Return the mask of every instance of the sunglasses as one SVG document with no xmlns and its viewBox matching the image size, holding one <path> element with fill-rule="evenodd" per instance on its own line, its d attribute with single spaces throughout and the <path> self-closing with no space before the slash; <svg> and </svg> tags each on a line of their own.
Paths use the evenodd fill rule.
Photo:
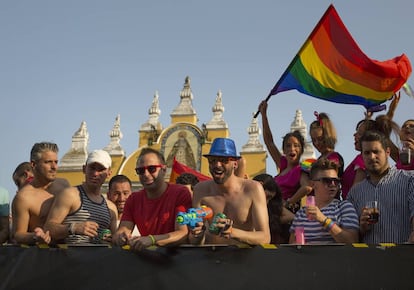
<svg viewBox="0 0 414 290">
<path fill-rule="evenodd" d="M 161 168 L 164 166 L 160 164 L 156 165 L 152 165 L 140 167 L 135 168 L 135 170 L 138 175 L 142 175 L 146 173 L 145 172 L 147 169 L 149 173 L 152 174 L 156 172 L 157 168 Z"/>
<path fill-rule="evenodd" d="M 236 158 L 228 157 L 209 157 L 208 160 L 209 164 L 212 164 L 220 162 L 220 163 L 225 164 L 229 163 L 231 161 L 237 161 L 237 159 Z"/>
<path fill-rule="evenodd" d="M 319 181 L 326 185 L 330 185 L 335 184 L 333 185 L 337 186 L 339 185 L 341 180 L 339 178 L 324 177 L 317 179 L 313 179 L 313 181 Z"/>
</svg>

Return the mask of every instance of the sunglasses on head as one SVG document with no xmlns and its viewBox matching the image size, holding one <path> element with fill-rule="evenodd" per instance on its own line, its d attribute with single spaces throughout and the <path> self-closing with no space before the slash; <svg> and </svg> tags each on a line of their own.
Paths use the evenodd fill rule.
<svg viewBox="0 0 414 290">
<path fill-rule="evenodd" d="M 138 175 L 142 175 L 146 173 L 145 172 L 147 169 L 149 173 L 152 174 L 156 172 L 157 168 L 161 168 L 164 166 L 160 164 L 156 165 L 152 165 L 140 167 L 135 168 L 135 170 Z"/>
<path fill-rule="evenodd" d="M 322 177 L 318 179 L 313 179 L 313 181 L 319 181 L 325 184 L 326 185 L 330 185 L 335 184 L 333 185 L 338 186 L 340 183 L 340 179 L 338 178 L 324 177 Z"/>
</svg>

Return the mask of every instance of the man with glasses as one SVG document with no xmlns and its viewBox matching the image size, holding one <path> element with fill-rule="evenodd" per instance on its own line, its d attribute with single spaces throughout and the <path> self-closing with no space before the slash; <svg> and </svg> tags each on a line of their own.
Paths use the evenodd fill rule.
<svg viewBox="0 0 414 290">
<path fill-rule="evenodd" d="M 291 233 L 289 243 L 296 243 L 295 229 L 300 228 L 304 228 L 304 237 L 305 243 L 353 243 L 358 242 L 358 229 L 359 231 L 358 217 L 356 211 L 350 202 L 346 201 L 340 201 L 335 198 L 340 188 L 340 180 L 338 177 L 338 164 L 335 162 L 322 157 L 312 164 L 310 171 L 310 185 L 313 187 L 315 204 L 302 207 L 296 214 L 290 229 Z"/>
<path fill-rule="evenodd" d="M 266 243 L 270 243 L 270 234 L 266 200 L 266 196 L 262 185 L 256 181 L 239 177 L 234 174 L 238 166 L 238 160 L 241 158 L 237 154 L 235 145 L 233 140 L 226 138 L 216 138 L 212 144 L 209 154 L 203 156 L 208 159 L 209 165 L 209 170 L 213 180 L 204 181 L 197 184 L 194 189 L 193 202 L 193 207 L 199 207 L 204 205 L 212 209 L 216 217 L 212 221 L 208 221 L 208 231 L 206 226 L 203 222 L 199 222 L 196 227 L 190 230 L 189 239 L 192 244 L 202 244 L 206 243 L 219 244 L 233 244 L 244 243 L 254 245 Z"/>
<path fill-rule="evenodd" d="M 129 244 L 132 250 L 139 251 L 153 245 L 162 246 L 174 244 L 178 244 L 186 242 L 188 231 L 187 226 L 176 223 L 176 217 L 179 212 L 186 212 L 188 208 L 191 208 L 191 195 L 187 187 L 183 185 L 166 183 L 165 179 L 166 167 L 165 157 L 158 151 L 150 148 L 144 148 L 139 155 L 136 166 L 136 172 L 144 189 L 137 192 L 133 192 L 126 202 L 124 208 L 120 224 L 113 241 L 117 245 L 123 246 Z M 131 237 L 131 233 L 134 227 L 135 224 L 142 236 L 137 237 Z"/>
</svg>

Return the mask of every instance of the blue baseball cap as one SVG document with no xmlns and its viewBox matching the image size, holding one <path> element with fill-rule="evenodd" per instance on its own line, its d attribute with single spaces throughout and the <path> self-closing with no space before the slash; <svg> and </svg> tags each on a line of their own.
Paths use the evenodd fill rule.
<svg viewBox="0 0 414 290">
<path fill-rule="evenodd" d="M 202 155 L 205 157 L 215 156 L 222 157 L 230 157 L 238 159 L 242 158 L 241 157 L 237 155 L 236 147 L 234 142 L 232 139 L 226 138 L 215 138 L 211 146 L 209 154 Z"/>
</svg>

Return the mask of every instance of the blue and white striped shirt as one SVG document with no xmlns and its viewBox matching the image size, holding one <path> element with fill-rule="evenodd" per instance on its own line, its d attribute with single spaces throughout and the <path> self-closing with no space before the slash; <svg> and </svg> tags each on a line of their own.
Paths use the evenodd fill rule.
<svg viewBox="0 0 414 290">
<path fill-rule="evenodd" d="M 411 219 L 414 215 L 414 176 L 409 172 L 391 167 L 388 172 L 376 185 L 370 182 L 368 178 L 357 184 L 352 187 L 348 195 L 347 200 L 353 204 L 360 216 L 365 205 L 369 201 L 378 201 L 379 213 L 380 214 L 378 223 L 371 225 L 369 230 L 362 237 L 362 242 L 370 244 L 385 243 L 403 243 L 408 241 L 411 231 Z"/>
<path fill-rule="evenodd" d="M 304 235 L 306 243 L 336 243 L 335 239 L 331 235 L 327 229 L 324 229 L 321 223 L 315 220 L 308 220 L 305 207 L 302 207 L 296 214 L 289 232 L 293 233 L 296 227 L 300 226 L 304 227 Z M 346 201 L 340 201 L 335 199 L 326 206 L 320 209 L 320 210 L 325 216 L 330 218 L 339 226 L 344 229 L 350 229 L 359 230 L 359 225 L 358 216 L 354 208 L 350 202 Z"/>
</svg>

